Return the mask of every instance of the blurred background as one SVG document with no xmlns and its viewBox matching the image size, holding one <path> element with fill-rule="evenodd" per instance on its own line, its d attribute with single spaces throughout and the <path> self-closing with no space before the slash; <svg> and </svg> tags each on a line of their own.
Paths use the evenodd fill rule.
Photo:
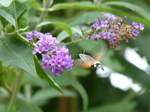
<svg viewBox="0 0 150 112">
<path fill-rule="evenodd" d="M 108 42 L 102 41 L 97 41 L 97 42 L 90 40 L 80 42 L 66 46 L 69 48 L 70 52 L 74 59 L 80 58 L 77 55 L 82 52 L 78 51 L 79 49 L 89 55 L 94 56 L 96 53 L 101 52 L 102 47 L 107 46 L 107 48 L 101 60 L 102 65 L 103 64 L 105 71 L 103 71 L 100 69 L 90 69 L 84 70 L 75 68 L 69 73 L 76 76 L 78 80 L 84 87 L 89 99 L 89 112 L 150 112 L 150 69 L 149 65 L 150 59 L 149 45 L 150 45 L 149 31 L 149 27 L 145 23 L 145 28 L 135 40 L 131 40 L 127 43 L 123 42 L 114 49 L 109 48 Z M 93 22 L 96 20 L 96 16 L 100 16 L 102 12 L 98 11 L 72 9 L 68 9 L 64 10 L 56 11 L 50 13 L 48 18 L 52 21 L 61 21 L 66 23 L 70 26 L 77 29 L 79 25 L 84 25 L 86 26 L 88 22 Z M 50 101 L 41 108 L 47 110 L 53 104 L 56 108 L 57 111 L 66 112 L 78 112 L 82 107 L 82 99 L 70 85 L 69 83 L 64 87 L 75 92 L 77 96 L 72 98 L 65 97 L 61 98 L 54 98 L 47 100 Z M 150 10 L 150 1 L 142 0 L 135 1 L 133 0 L 115 0 L 118 1 L 123 1 L 135 4 L 141 7 L 146 10 Z M 63 31 L 57 35 L 60 29 L 54 26 L 49 26 L 49 25 L 42 28 L 42 32 L 50 32 L 55 35 L 59 38 L 59 36 L 65 35 Z M 111 7 L 126 12 L 131 15 L 137 16 L 136 13 L 124 7 L 113 6 Z M 62 0 L 64 1 L 55 0 L 54 3 L 70 2 L 81 1 L 85 0 Z M 38 15 L 38 11 L 37 13 L 32 10 L 31 13 L 34 18 L 30 21 L 34 25 L 35 14 Z M 96 0 L 93 2 L 97 3 L 111 1 L 116 1 L 114 0 Z M 124 22 L 127 24 L 131 24 L 134 20 L 129 18 Z M 68 42 L 68 39 L 65 39 L 64 42 Z M 124 16 L 116 15 L 122 18 Z M 60 79 L 63 75 L 59 77 Z M 32 24 L 31 27 L 32 30 Z"/>
<path fill-rule="evenodd" d="M 74 60 L 75 59 L 79 58 L 78 54 L 85 50 L 85 54 L 92 56 L 103 51 L 101 51 L 104 47 L 104 52 L 102 57 L 101 62 L 105 70 L 103 71 L 100 69 L 88 69 L 74 68 L 70 71 L 67 71 L 63 74 L 58 77 L 54 77 L 54 80 L 62 87 L 65 94 L 62 94 L 55 90 L 51 87 L 44 81 L 40 79 L 36 79 L 32 76 L 25 72 L 23 79 L 20 93 L 18 98 L 22 99 L 26 98 L 27 102 L 40 107 L 41 109 L 34 108 L 37 112 L 43 110 L 43 112 L 81 112 L 88 104 L 88 108 L 87 112 L 150 112 L 150 51 L 149 53 L 150 45 L 150 30 L 149 25 L 145 24 L 145 29 L 141 31 L 138 37 L 137 36 L 135 41 L 131 39 L 128 43 L 122 41 L 117 47 L 116 49 L 111 49 L 108 42 L 102 40 L 96 41 L 91 40 L 87 40 L 72 44 L 67 45 L 72 56 Z M 106 11 L 99 12 L 101 11 L 82 9 L 67 9 L 63 10 L 60 10 L 48 13 L 46 20 L 54 22 L 63 22 L 69 25 L 73 29 L 79 29 L 79 26 L 82 25 L 87 26 L 88 22 L 94 23 L 97 16 L 101 16 L 101 12 L 102 13 Z M 50 32 L 53 36 L 63 40 L 66 43 L 70 41 L 70 38 L 66 38 L 67 34 L 60 28 L 55 25 L 45 25 L 41 30 L 42 33 Z M 150 0 L 94 0 L 94 3 L 100 5 L 103 3 L 110 1 L 114 2 L 115 1 L 128 2 L 139 6 L 145 10 L 150 11 Z M 40 12 L 34 8 L 31 7 L 29 11 L 29 28 L 31 32 L 34 28 L 39 19 Z M 125 12 L 135 17 L 140 17 L 137 13 L 124 6 L 111 5 L 107 7 Z M 65 3 L 81 1 L 86 1 L 84 0 L 54 0 L 52 4 L 61 3 Z M 125 21 L 126 24 L 132 24 L 133 21 L 140 23 L 141 21 L 136 21 L 128 17 Z M 25 110 L 22 112 L 27 112 L 30 107 L 26 108 L 22 106 L 25 105 L 18 101 L 18 105 Z M 42 0 L 35 0 L 38 5 L 42 5 Z M 123 18 L 122 14 L 116 13 L 112 13 L 121 18 Z M 14 71 L 15 72 L 17 70 L 12 67 L 7 73 Z M 1 103 L 3 100 L 1 98 Z M 106 12 L 110 13 L 109 11 Z"/>
</svg>

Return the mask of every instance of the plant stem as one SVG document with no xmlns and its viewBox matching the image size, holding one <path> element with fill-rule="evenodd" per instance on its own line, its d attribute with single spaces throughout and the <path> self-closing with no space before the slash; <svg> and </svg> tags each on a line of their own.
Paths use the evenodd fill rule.
<svg viewBox="0 0 150 112">
<path fill-rule="evenodd" d="M 10 33 L 6 32 L 2 35 L 1 34 L 0 38 L 4 38 L 6 36 L 14 35 L 24 31 L 29 27 L 25 27 L 27 28 L 17 30 L 13 32 Z"/>
<path fill-rule="evenodd" d="M 40 16 L 39 22 L 36 24 L 38 24 L 44 21 L 45 18 L 48 12 L 48 11 L 45 10 L 47 9 L 52 5 L 53 1 L 54 0 L 43 0 L 43 6 L 44 10 L 42 12 Z M 42 27 L 39 27 L 34 30 L 39 31 L 40 31 Z"/>
<path fill-rule="evenodd" d="M 15 30 L 18 30 L 18 26 L 17 19 L 16 9 L 15 0 L 13 0 L 13 4 L 14 12 L 15 24 Z"/>
<path fill-rule="evenodd" d="M 31 46 L 34 47 L 36 47 L 32 44 L 24 37 L 19 33 L 16 34 L 20 37 L 19 39 L 26 44 Z"/>
<path fill-rule="evenodd" d="M 0 80 L 1 84 L 3 83 L 2 76 L 2 61 L 0 61 L 0 78 L 1 82 Z"/>
<path fill-rule="evenodd" d="M 26 100 L 28 101 L 26 102 L 30 102 L 31 98 L 31 85 L 30 84 L 26 84 L 24 87 L 24 91 L 26 92 L 24 92 Z"/>
<path fill-rule="evenodd" d="M 81 39 L 73 41 L 66 43 L 64 44 L 67 45 L 68 45 L 76 43 L 82 41 L 87 40 L 89 39 Z"/>
<path fill-rule="evenodd" d="M 8 109 L 8 111 L 6 112 L 12 112 L 13 110 L 13 108 L 16 102 L 17 96 L 18 93 L 20 88 L 21 82 L 21 80 L 23 76 L 23 70 L 21 69 L 17 78 L 16 81 L 14 88 L 14 89 L 11 99 Z"/>
</svg>

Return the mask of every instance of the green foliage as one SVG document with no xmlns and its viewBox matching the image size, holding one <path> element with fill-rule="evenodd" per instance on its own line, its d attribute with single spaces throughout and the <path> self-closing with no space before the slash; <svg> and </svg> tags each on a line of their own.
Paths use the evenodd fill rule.
<svg viewBox="0 0 150 112">
<path fill-rule="evenodd" d="M 94 108 L 89 110 L 88 112 L 131 112 L 136 105 L 136 103 L 134 102 L 119 102 L 115 104 L 106 105 Z"/>
<path fill-rule="evenodd" d="M 7 37 L 2 39 L 1 38 L 0 45 L 0 51 L 3 52 L 0 56 L 0 60 L 5 62 L 11 65 L 14 65 L 22 69 L 23 69 L 28 72 L 36 78 L 37 78 L 37 76 L 34 63 L 32 57 L 32 52 L 30 48 L 26 45 L 18 40 L 12 37 Z"/>
<path fill-rule="evenodd" d="M 6 106 L 2 104 L 0 106 L 0 111 L 2 112 L 6 112 Z"/>
<path fill-rule="evenodd" d="M 36 68 L 36 72 L 41 78 L 46 80 L 50 85 L 51 86 L 53 87 L 62 93 L 63 93 L 63 92 L 59 86 L 58 87 L 57 83 L 54 82 L 52 78 L 48 75 L 46 73 L 42 68 L 39 62 L 38 61 L 37 57 L 34 55 L 33 55 L 35 67 Z"/>
<path fill-rule="evenodd" d="M 149 4 L 144 1 L 139 0 L 138 1 L 113 1 L 115 0 L 101 2 L 96 0 L 95 3 L 88 1 L 83 1 L 77 2 L 77 0 L 71 3 L 67 1 L 61 1 L 45 0 L 41 1 L 35 0 L 0 0 L 0 78 L 0 112 L 48 112 L 50 111 L 57 112 L 59 107 L 63 112 L 78 112 L 76 111 L 90 112 L 149 112 L 149 101 L 150 95 L 149 91 L 150 87 L 150 82 L 149 69 L 144 71 L 127 61 L 124 57 L 125 50 L 127 47 L 136 48 L 139 55 L 147 59 L 148 64 L 150 64 L 150 55 L 149 48 L 150 42 L 149 35 L 150 19 Z M 106 66 L 113 72 L 117 72 L 131 78 L 135 82 L 139 84 L 142 88 L 141 92 L 134 92 L 133 97 L 129 97 L 131 90 L 123 91 L 113 87 L 110 83 L 110 78 L 100 78 L 96 76 L 95 69 L 88 69 L 74 68 L 70 71 L 66 70 L 63 74 L 56 77 L 51 77 L 51 73 L 42 69 L 41 63 L 41 55 L 32 55 L 32 51 L 35 46 L 25 38 L 25 34 L 35 30 L 40 30 L 40 32 L 45 33 L 48 31 L 61 42 L 57 46 L 68 46 L 70 55 L 72 55 L 73 59 L 79 58 L 78 54 L 84 51 L 91 56 L 95 56 L 98 53 L 103 52 L 100 50 L 107 46 L 100 62 L 105 66 Z M 116 50 L 107 47 L 109 43 L 102 40 L 97 41 L 74 38 L 73 34 L 78 34 L 82 36 L 86 35 L 89 30 L 88 21 L 92 24 L 95 22 L 96 18 L 102 15 L 102 13 L 112 13 L 120 17 L 127 16 L 129 19 L 124 21 L 131 24 L 134 21 L 145 24 L 145 29 L 136 39 L 136 41 L 131 40 L 129 43 L 121 42 Z M 79 28 L 80 25 L 86 25 L 83 29 L 84 33 Z M 21 86 L 20 90 L 17 94 L 15 89 L 20 87 Z M 67 98 L 68 103 L 60 98 Z M 16 84 L 17 80 L 20 80 L 20 83 Z M 17 98 L 13 97 L 14 95 L 18 94 Z M 24 72 L 20 72 L 21 68 Z M 123 98 L 126 102 L 122 102 Z M 12 111 L 8 109 L 13 108 Z M 24 76 L 19 79 L 23 74 Z M 77 50 L 81 50 L 81 52 Z"/>
<path fill-rule="evenodd" d="M 149 21 L 150 21 L 150 17 L 149 19 L 150 15 L 150 13 L 148 12 L 144 9 L 136 5 L 130 3 L 124 2 L 106 2 L 103 4 L 108 5 L 112 5 L 122 7 L 124 7 L 133 11 L 140 15 L 142 17 Z"/>
<path fill-rule="evenodd" d="M 83 102 L 83 111 L 86 112 L 87 111 L 88 103 L 88 97 L 86 92 L 82 85 L 76 80 L 75 76 L 71 75 L 72 73 L 72 72 L 67 71 L 62 75 L 64 76 L 60 77 L 54 78 L 56 82 L 60 85 L 67 86 L 71 85 L 73 87 L 78 91 L 82 98 Z"/>
<path fill-rule="evenodd" d="M 15 21 L 13 17 L 8 13 L 5 11 L 1 9 L 0 8 L 0 13 L 1 17 L 2 17 L 13 25 L 15 26 Z"/>
<path fill-rule="evenodd" d="M 76 97 L 76 94 L 73 92 L 72 91 L 63 89 L 64 94 L 60 93 L 59 94 L 56 90 L 49 88 L 43 88 L 45 89 L 41 89 L 35 93 L 31 100 L 31 104 L 32 103 L 35 105 L 43 105 L 43 101 L 44 102 L 48 99 L 59 97 Z M 48 93 L 50 94 L 47 94 Z"/>
<path fill-rule="evenodd" d="M 5 7 L 7 7 L 11 4 L 12 0 L 1 0 L 0 3 L 2 5 Z"/>
<path fill-rule="evenodd" d="M 72 39 L 73 37 L 72 31 L 68 25 L 60 22 L 50 22 L 46 21 L 48 22 L 43 22 L 37 25 L 37 28 L 42 26 L 45 25 L 50 24 L 57 25 L 67 32 L 68 33 L 70 38 Z M 61 38 L 61 37 L 60 36 L 59 40 L 64 40 L 62 39 Z"/>
<path fill-rule="evenodd" d="M 43 112 L 39 107 L 32 105 L 22 100 L 18 100 L 16 103 L 16 111 L 19 112 L 28 112 L 26 111 L 31 112 L 35 111 L 38 112 Z"/>
</svg>

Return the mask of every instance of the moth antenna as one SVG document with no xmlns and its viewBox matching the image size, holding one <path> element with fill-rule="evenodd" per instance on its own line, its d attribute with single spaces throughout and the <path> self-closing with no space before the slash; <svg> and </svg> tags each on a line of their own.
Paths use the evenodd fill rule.
<svg viewBox="0 0 150 112">
<path fill-rule="evenodd" d="M 85 50 L 84 49 L 83 54 L 85 54 Z"/>
<path fill-rule="evenodd" d="M 78 48 L 77 48 L 80 53 L 82 51 Z"/>
<path fill-rule="evenodd" d="M 77 48 L 80 53 L 81 53 L 81 50 L 78 48 Z M 85 54 L 85 50 L 84 49 L 83 54 Z"/>
</svg>

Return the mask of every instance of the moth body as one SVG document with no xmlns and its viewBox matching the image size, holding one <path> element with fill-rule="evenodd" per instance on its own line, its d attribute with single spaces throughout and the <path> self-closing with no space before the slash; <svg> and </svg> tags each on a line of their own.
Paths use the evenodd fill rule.
<svg viewBox="0 0 150 112">
<path fill-rule="evenodd" d="M 86 69 L 87 68 L 102 68 L 100 69 L 104 70 L 102 64 L 101 63 L 90 56 L 85 54 L 79 54 L 80 59 L 75 60 L 74 63 L 75 66 L 78 66 Z"/>
</svg>

